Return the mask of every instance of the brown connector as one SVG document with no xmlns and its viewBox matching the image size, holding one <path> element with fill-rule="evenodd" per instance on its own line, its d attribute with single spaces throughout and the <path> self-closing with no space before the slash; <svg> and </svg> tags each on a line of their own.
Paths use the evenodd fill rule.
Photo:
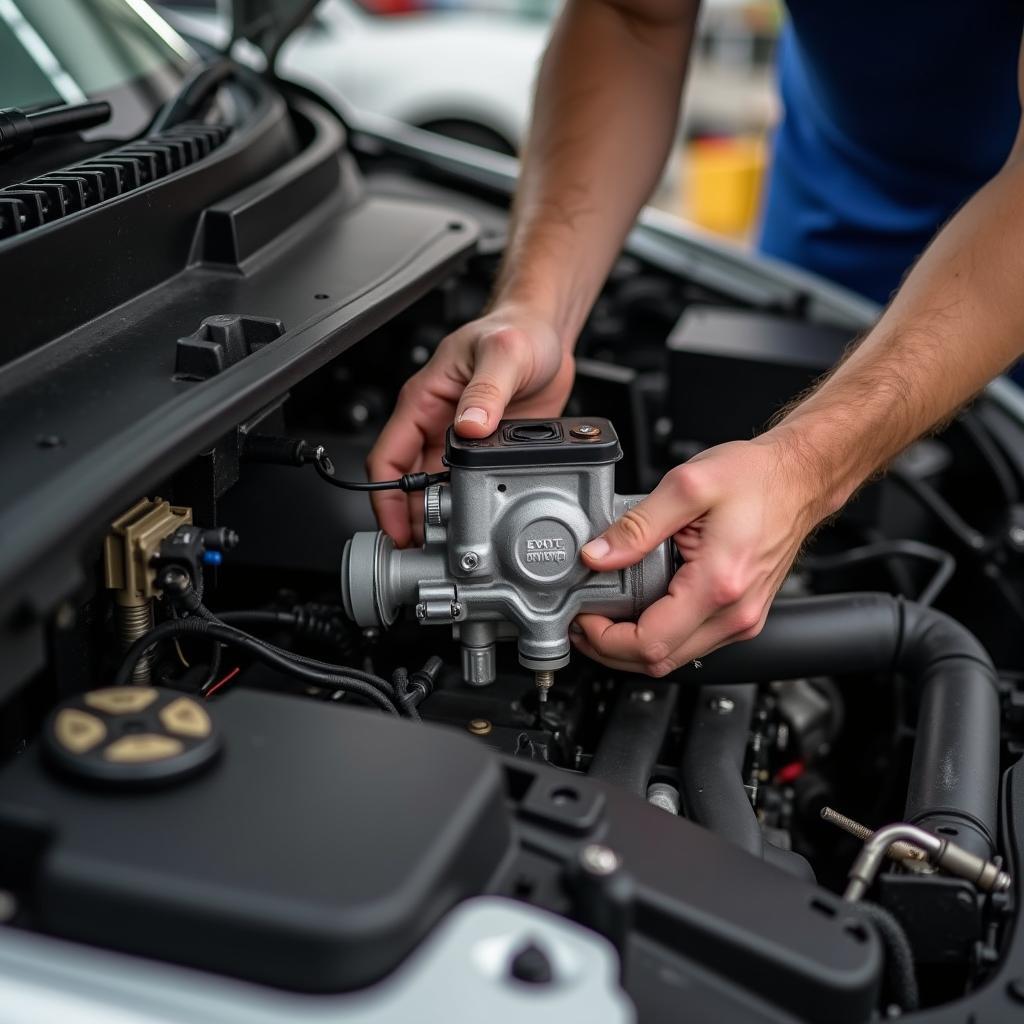
<svg viewBox="0 0 1024 1024">
<path fill-rule="evenodd" d="M 171 506 L 166 500 L 145 498 L 139 501 L 114 521 L 104 543 L 104 569 L 106 586 L 115 592 L 115 611 L 118 637 L 121 649 L 125 650 L 153 627 L 153 599 L 156 595 L 156 572 L 150 565 L 162 542 L 179 527 L 193 522 L 191 508 Z M 150 676 L 149 659 L 141 658 L 136 667 L 131 680 L 136 683 L 148 683 Z"/>
</svg>

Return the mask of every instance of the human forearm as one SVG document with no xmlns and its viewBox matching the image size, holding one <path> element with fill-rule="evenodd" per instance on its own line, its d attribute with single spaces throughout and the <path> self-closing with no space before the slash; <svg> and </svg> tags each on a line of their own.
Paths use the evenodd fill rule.
<svg viewBox="0 0 1024 1024">
<path fill-rule="evenodd" d="M 569 0 L 554 32 L 539 75 L 534 115 L 516 200 L 513 231 L 495 295 L 495 303 L 524 304 L 547 319 L 565 343 L 573 342 L 640 206 L 655 185 L 675 133 L 679 100 L 698 2 L 673 0 Z"/>
<path fill-rule="evenodd" d="M 797 406 L 765 439 L 779 444 L 790 462 L 788 471 L 802 477 L 809 493 L 819 499 L 821 516 L 837 510 L 861 483 L 920 435 L 945 419 L 1018 356 L 1024 347 L 1024 302 L 1020 284 L 1024 270 L 1024 163 L 1014 159 L 945 226 L 911 273 L 876 326 L 842 364 L 811 396 Z"/>
<path fill-rule="evenodd" d="M 1019 283 L 1024 275 L 1024 168 L 1012 161 L 938 236 L 877 325 L 828 380 L 788 414 L 779 425 L 754 440 L 713 447 L 668 473 L 652 493 L 582 550 L 583 558 L 592 569 L 609 572 L 634 564 L 666 537 L 674 537 L 684 559 L 665 597 L 646 610 L 636 623 L 614 622 L 601 616 L 581 616 L 577 647 L 613 667 L 660 676 L 724 644 L 757 635 L 770 604 L 808 533 L 827 515 L 837 510 L 863 481 L 917 437 L 947 417 L 1020 352 L 1024 335 L 1024 304 Z"/>
</svg>

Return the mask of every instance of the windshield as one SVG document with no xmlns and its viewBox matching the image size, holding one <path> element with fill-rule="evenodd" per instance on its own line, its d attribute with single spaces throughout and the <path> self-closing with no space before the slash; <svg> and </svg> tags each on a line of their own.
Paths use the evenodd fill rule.
<svg viewBox="0 0 1024 1024">
<path fill-rule="evenodd" d="M 198 58 L 186 42 L 143 0 L 0 0 L 0 106 L 35 107 L 80 102 L 92 98 L 110 99 L 115 115 L 103 134 L 133 133 L 148 122 L 159 105 L 175 93 L 188 66 Z"/>
</svg>

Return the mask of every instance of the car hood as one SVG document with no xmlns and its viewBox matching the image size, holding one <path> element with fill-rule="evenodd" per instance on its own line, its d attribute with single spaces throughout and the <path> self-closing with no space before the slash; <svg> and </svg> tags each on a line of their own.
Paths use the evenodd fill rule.
<svg viewBox="0 0 1024 1024">
<path fill-rule="evenodd" d="M 266 56 L 268 67 L 272 67 L 282 45 L 291 34 L 304 23 L 320 0 L 230 0 L 229 7 L 231 26 L 228 49 L 236 40 L 243 39 L 255 46 Z"/>
</svg>

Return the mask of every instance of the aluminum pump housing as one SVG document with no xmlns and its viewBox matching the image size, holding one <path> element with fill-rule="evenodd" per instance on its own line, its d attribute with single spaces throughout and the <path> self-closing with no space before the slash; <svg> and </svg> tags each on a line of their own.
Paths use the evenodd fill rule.
<svg viewBox="0 0 1024 1024">
<path fill-rule="evenodd" d="M 420 624 L 450 624 L 462 647 L 463 676 L 470 685 L 487 685 L 495 680 L 497 639 L 516 639 L 520 664 L 535 672 L 542 699 L 551 684 L 551 673 L 569 663 L 569 625 L 579 612 L 596 612 L 618 619 L 636 619 L 644 608 L 665 593 L 674 568 L 674 548 L 667 540 L 636 565 L 614 572 L 593 573 L 579 558 L 579 550 L 643 497 L 616 495 L 614 487 L 615 464 L 623 455 L 614 427 L 606 418 L 570 418 L 502 421 L 492 436 L 471 440 L 448 432 L 444 460 L 450 471 L 450 482 L 433 485 L 425 491 L 424 546 L 401 550 L 381 531 L 356 533 L 344 548 L 341 577 L 344 606 L 349 616 L 361 627 L 388 627 L 404 607 L 413 607 Z"/>
</svg>

